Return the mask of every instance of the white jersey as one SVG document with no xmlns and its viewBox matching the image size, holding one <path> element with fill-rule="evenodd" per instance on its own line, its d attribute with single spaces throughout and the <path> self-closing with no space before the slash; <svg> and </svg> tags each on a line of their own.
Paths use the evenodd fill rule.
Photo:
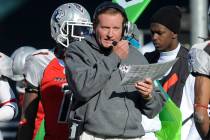
<svg viewBox="0 0 210 140">
<path fill-rule="evenodd" d="M 48 139 L 67 139 L 69 130 L 68 129 L 69 127 L 67 122 L 68 118 L 68 111 L 69 111 L 68 107 L 71 107 L 67 104 L 64 103 L 66 103 L 66 99 L 70 99 L 66 95 L 67 81 L 66 83 L 65 71 L 63 61 L 55 57 L 54 53 L 48 50 L 39 50 L 35 52 L 30 56 L 26 58 L 26 62 L 24 67 L 25 69 L 25 74 L 28 85 L 27 86 L 27 90 L 31 93 L 36 93 L 40 95 L 41 97 L 41 102 L 43 107 L 45 123 L 45 138 Z"/>
<path fill-rule="evenodd" d="M 13 77 L 12 66 L 12 59 L 4 54 L 0 52 L 0 67 L 1 65 L 0 70 L 0 76 L 3 76 L 1 75 L 8 77 L 8 78 L 12 78 Z"/>
<path fill-rule="evenodd" d="M 46 67 L 53 58 L 55 58 L 55 57 L 54 53 L 47 49 L 36 50 L 32 55 L 29 55 L 26 59 L 26 61 L 24 67 L 24 72 L 26 80 L 35 87 L 39 87 L 41 81 L 43 76 L 44 71 Z"/>
<path fill-rule="evenodd" d="M 181 140 L 201 140 L 199 133 L 198 133 L 194 123 L 194 119 L 193 119 L 192 115 L 194 111 L 193 104 L 194 106 L 194 89 L 195 77 L 194 77 L 190 74 L 186 80 L 185 85 L 183 88 L 183 92 L 182 99 L 180 107 L 180 109 L 182 113 L 182 122 L 187 122 L 182 126 L 181 133 Z M 186 121 L 187 120 L 189 121 Z"/>
<path fill-rule="evenodd" d="M 13 77 L 12 68 L 12 59 L 4 54 L 0 52 L 0 87 L 0 121 L 7 121 L 12 119 L 17 116 L 18 112 L 18 107 L 17 105 L 15 96 L 11 88 L 10 87 L 6 77 L 11 78 Z"/>
<path fill-rule="evenodd" d="M 10 87 L 8 82 L 6 78 L 1 77 L 0 80 L 0 115 L 1 113 L 0 117 L 0 121 L 7 121 L 12 119 L 17 116 L 18 112 L 18 107 L 17 105 L 15 96 L 11 88 Z"/>
<path fill-rule="evenodd" d="M 189 57 L 189 64 L 191 72 L 196 75 L 197 74 L 205 75 L 206 76 L 210 77 L 210 41 L 205 41 L 207 42 L 200 43 L 193 45 L 191 49 L 190 48 Z"/>
</svg>

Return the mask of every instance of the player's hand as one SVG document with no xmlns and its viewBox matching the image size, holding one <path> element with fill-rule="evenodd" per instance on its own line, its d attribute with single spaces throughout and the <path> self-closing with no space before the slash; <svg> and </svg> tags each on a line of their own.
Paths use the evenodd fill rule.
<svg viewBox="0 0 210 140">
<path fill-rule="evenodd" d="M 129 44 L 127 40 L 122 40 L 118 42 L 117 41 L 116 45 L 113 46 L 113 49 L 112 49 L 115 54 L 119 56 L 120 59 L 126 59 L 128 57 L 129 49 Z"/>
<path fill-rule="evenodd" d="M 152 97 L 153 85 L 153 81 L 149 78 L 147 78 L 143 81 L 139 81 L 135 83 L 135 87 L 139 92 L 142 97 L 146 99 L 150 99 Z"/>
</svg>

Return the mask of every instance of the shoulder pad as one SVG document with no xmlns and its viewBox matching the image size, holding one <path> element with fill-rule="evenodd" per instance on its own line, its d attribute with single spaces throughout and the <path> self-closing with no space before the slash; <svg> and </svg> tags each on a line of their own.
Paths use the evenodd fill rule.
<svg viewBox="0 0 210 140">
<path fill-rule="evenodd" d="M 0 75 L 7 76 L 5 77 L 12 78 L 13 77 L 12 66 L 12 59 L 6 55 L 0 52 L 0 67 L 1 65 L 0 71 Z"/>
</svg>

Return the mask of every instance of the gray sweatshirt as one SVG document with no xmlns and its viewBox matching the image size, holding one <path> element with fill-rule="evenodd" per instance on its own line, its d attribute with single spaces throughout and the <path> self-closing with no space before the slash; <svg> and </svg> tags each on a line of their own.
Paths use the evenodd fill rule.
<svg viewBox="0 0 210 140">
<path fill-rule="evenodd" d="M 94 135 L 107 138 L 113 137 L 124 138 L 131 138 L 140 137 L 145 134 L 144 130 L 141 124 L 142 117 L 142 113 L 146 115 L 147 117 L 152 118 L 160 112 L 165 102 L 165 99 L 159 91 L 154 91 L 152 99 L 148 100 L 143 99 L 140 94 L 133 85 L 125 86 L 120 85 L 121 81 L 125 74 L 127 67 L 131 65 L 148 64 L 147 60 L 145 58 L 138 50 L 133 47 L 129 47 L 129 53 L 128 58 L 121 61 L 117 55 L 109 50 L 104 49 L 97 44 L 94 36 L 91 36 L 80 42 L 74 42 L 67 48 L 65 61 L 66 65 L 66 72 L 69 85 L 74 94 L 74 109 L 76 113 L 75 117 L 84 120 L 84 130 Z"/>
</svg>

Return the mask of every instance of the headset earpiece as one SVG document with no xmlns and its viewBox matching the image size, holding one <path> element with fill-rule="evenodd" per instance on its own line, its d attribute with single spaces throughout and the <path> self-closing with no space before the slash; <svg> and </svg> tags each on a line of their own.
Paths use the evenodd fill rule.
<svg viewBox="0 0 210 140">
<path fill-rule="evenodd" d="M 127 36 L 132 34 L 134 28 L 134 24 L 129 21 L 127 21 L 124 23 L 123 32 L 124 36 Z"/>
</svg>

